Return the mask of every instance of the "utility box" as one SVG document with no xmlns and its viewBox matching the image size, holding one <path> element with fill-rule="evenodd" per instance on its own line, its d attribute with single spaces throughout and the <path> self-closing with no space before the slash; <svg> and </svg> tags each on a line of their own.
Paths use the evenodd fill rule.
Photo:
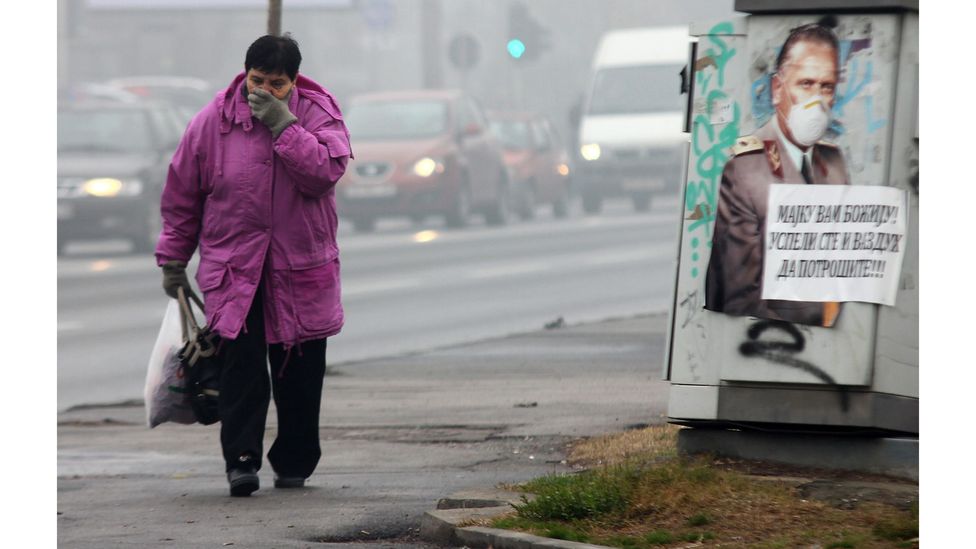
<svg viewBox="0 0 976 549">
<path fill-rule="evenodd" d="M 918 74 L 919 23 L 917 2 L 738 1 L 734 7 L 743 17 L 689 27 L 695 40 L 689 59 L 690 88 L 687 109 L 689 147 L 683 191 L 678 260 L 669 327 L 666 377 L 671 381 L 668 421 L 689 426 L 911 435 L 918 434 Z M 775 285 L 804 298 L 769 297 Z M 833 84 L 828 74 L 831 54 L 837 63 Z M 803 27 L 806 34 L 787 43 L 793 30 Z"/>
</svg>

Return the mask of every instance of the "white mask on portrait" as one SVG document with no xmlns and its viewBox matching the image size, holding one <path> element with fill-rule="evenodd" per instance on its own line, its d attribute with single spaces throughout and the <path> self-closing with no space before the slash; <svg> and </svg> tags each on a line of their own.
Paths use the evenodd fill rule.
<svg viewBox="0 0 976 549">
<path fill-rule="evenodd" d="M 793 104 L 787 119 L 787 123 L 794 139 L 800 146 L 809 147 L 815 143 L 824 136 L 830 121 L 829 107 L 823 97 L 818 95 L 798 104 Z"/>
</svg>

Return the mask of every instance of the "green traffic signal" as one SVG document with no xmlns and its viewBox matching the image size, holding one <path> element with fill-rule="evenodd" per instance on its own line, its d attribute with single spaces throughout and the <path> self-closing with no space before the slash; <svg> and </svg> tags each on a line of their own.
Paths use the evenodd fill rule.
<svg viewBox="0 0 976 549">
<path fill-rule="evenodd" d="M 510 38 L 507 44 L 508 53 L 513 60 L 529 61 L 537 59 L 545 50 L 549 49 L 549 31 L 537 20 L 533 17 L 525 2 L 517 1 L 509 6 L 508 17 L 508 34 Z"/>
<path fill-rule="evenodd" d="M 517 39 L 513 39 L 508 42 L 507 47 L 508 52 L 511 57 L 515 59 L 519 59 L 523 54 L 525 52 L 526 48 L 524 44 L 521 40 Z"/>
</svg>

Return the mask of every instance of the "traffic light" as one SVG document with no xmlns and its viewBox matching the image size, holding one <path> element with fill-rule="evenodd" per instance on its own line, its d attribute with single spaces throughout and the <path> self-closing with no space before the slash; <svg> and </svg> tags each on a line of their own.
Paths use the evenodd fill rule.
<svg viewBox="0 0 976 549">
<path fill-rule="evenodd" d="M 510 5 L 509 10 L 508 38 L 506 45 L 509 56 L 518 61 L 537 59 L 545 50 L 549 49 L 549 31 L 545 28 L 533 17 L 525 3 L 518 1 Z"/>
</svg>

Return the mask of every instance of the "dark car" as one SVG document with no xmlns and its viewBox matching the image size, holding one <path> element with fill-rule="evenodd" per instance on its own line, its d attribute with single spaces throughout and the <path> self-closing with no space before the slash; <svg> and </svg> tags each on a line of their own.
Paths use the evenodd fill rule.
<svg viewBox="0 0 976 549">
<path fill-rule="evenodd" d="M 533 218 L 539 205 L 551 205 L 555 217 L 564 217 L 568 215 L 572 192 L 570 176 L 569 156 L 548 120 L 542 115 L 530 113 L 489 112 L 490 127 L 502 144 L 505 161 L 512 179 L 511 187 L 513 208 L 524 220 Z"/>
<path fill-rule="evenodd" d="M 470 212 L 483 213 L 488 224 L 505 224 L 509 219 L 509 179 L 498 141 L 489 130 L 483 111 L 475 100 L 462 92 L 445 90 L 423 90 L 362 95 L 351 100 L 344 116 L 355 154 L 337 188 L 339 215 L 351 220 L 358 231 L 371 231 L 378 218 L 400 216 L 420 221 L 431 215 L 443 216 L 448 226 L 459 227 L 467 224 Z"/>
<path fill-rule="evenodd" d="M 152 251 L 160 230 L 159 202 L 169 163 L 184 130 L 180 115 L 167 105 L 147 102 L 97 102 L 93 101 L 58 105 L 58 179 L 57 186 L 58 252 L 60 256 L 69 240 L 124 237 L 131 239 L 137 251 Z"/>
</svg>

